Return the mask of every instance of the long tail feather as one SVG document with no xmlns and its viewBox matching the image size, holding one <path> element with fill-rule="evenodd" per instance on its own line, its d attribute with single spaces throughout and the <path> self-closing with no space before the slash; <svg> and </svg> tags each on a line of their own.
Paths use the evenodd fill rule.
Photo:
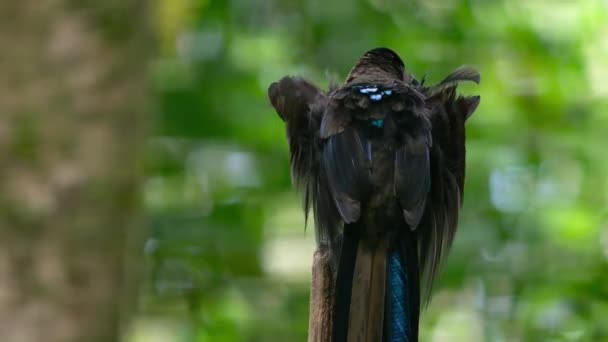
<svg viewBox="0 0 608 342">
<path fill-rule="evenodd" d="M 387 298 L 388 302 L 387 309 L 387 341 L 394 342 L 410 342 L 410 334 L 411 328 L 409 320 L 409 308 L 407 288 L 409 281 L 400 256 L 396 250 L 390 253 L 388 264 L 388 274 L 389 280 L 387 283 Z"/>
<path fill-rule="evenodd" d="M 333 342 L 349 342 L 360 341 L 365 342 L 382 341 L 384 333 L 384 321 L 386 294 L 386 265 L 387 247 L 386 242 L 374 245 L 360 241 L 360 227 L 357 223 L 344 226 L 343 241 L 336 281 L 333 333 Z"/>
<path fill-rule="evenodd" d="M 413 236 L 415 232 L 408 232 L 406 237 L 402 238 L 390 252 L 388 256 L 387 267 L 387 280 L 385 334 L 385 341 L 394 342 L 414 342 L 418 341 L 418 327 L 420 298 L 419 275 L 416 240 Z"/>
<path fill-rule="evenodd" d="M 387 250 L 384 244 L 381 243 L 373 246 L 361 241 L 358 246 L 353 279 L 349 318 L 348 342 L 367 342 L 382 341 L 383 331 L 383 323 L 385 310 L 386 272 L 386 262 Z"/>
<path fill-rule="evenodd" d="M 357 252 L 357 248 L 359 240 L 359 228 L 357 223 L 353 224 L 345 225 L 342 239 L 342 243 L 336 279 L 335 288 L 334 320 L 333 327 L 333 342 L 343 342 L 347 340 L 348 332 L 349 315 L 352 289 L 353 275 L 355 267 L 355 263 Z"/>
</svg>

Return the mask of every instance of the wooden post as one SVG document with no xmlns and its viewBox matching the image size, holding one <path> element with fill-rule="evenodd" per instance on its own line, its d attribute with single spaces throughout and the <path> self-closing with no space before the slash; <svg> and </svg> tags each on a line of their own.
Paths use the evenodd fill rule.
<svg viewBox="0 0 608 342">
<path fill-rule="evenodd" d="M 329 248 L 321 246 L 315 252 L 313 258 L 310 307 L 309 326 L 309 333 L 308 342 L 330 342 L 332 335 L 332 320 L 334 301 L 335 278 L 331 266 L 330 252 Z"/>
</svg>

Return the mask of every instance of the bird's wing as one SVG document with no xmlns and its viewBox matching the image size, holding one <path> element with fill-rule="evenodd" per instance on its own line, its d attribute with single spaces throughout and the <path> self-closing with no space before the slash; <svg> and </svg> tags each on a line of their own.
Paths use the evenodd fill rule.
<svg viewBox="0 0 608 342">
<path fill-rule="evenodd" d="M 430 150 L 432 143 L 430 122 L 425 114 L 425 97 L 414 88 L 406 84 L 396 83 L 393 88 L 396 96 L 392 98 L 391 109 L 394 113 L 391 117 L 397 129 L 394 172 L 394 193 L 399 201 L 405 221 L 411 230 L 415 230 L 419 224 L 425 208 L 426 198 L 431 184 L 430 171 Z"/>
<path fill-rule="evenodd" d="M 370 187 L 369 172 L 369 162 L 366 158 L 365 148 L 360 133 L 352 121 L 355 112 L 366 109 L 368 104 L 365 100 L 355 99 L 356 94 L 346 87 L 332 93 L 325 110 L 320 128 L 320 135 L 324 142 L 321 155 L 322 167 L 327 176 L 332 197 L 343 221 L 348 224 L 358 220 L 361 212 L 361 201 L 369 191 Z M 358 104 L 351 103 L 356 100 Z"/>
<path fill-rule="evenodd" d="M 279 81 L 271 84 L 268 90 L 268 95 L 271 103 L 281 118 L 286 123 L 290 152 L 293 181 L 299 186 L 309 178 L 315 161 L 315 136 L 320 124 L 320 113 L 314 111 L 315 107 L 320 107 L 324 106 L 326 96 L 320 89 L 304 79 L 296 77 L 284 77 Z"/>
<path fill-rule="evenodd" d="M 317 243 L 323 245 L 328 245 L 336 243 L 337 229 L 341 223 L 341 219 L 330 193 L 327 176 L 324 171 L 319 165 L 320 153 L 319 130 L 322 116 L 327 105 L 327 95 L 314 85 L 300 77 L 284 77 L 279 81 L 271 84 L 268 90 L 269 99 L 280 117 L 286 122 L 287 136 L 289 142 L 291 173 L 293 182 L 304 194 L 304 210 L 307 217 L 310 208 L 314 211 Z"/>
<path fill-rule="evenodd" d="M 479 83 L 479 73 L 471 69 L 460 69 L 449 76 L 435 87 L 420 89 L 428 97 L 426 102 L 427 113 L 431 123 L 433 143 L 429 155 L 431 184 L 426 206 L 420 225 L 420 230 L 418 236 L 418 246 L 420 253 L 419 263 L 424 285 L 424 298 L 428 299 L 437 270 L 450 248 L 457 228 L 458 217 L 463 198 L 465 167 L 465 142 L 464 125 L 466 120 L 476 109 L 480 100 L 479 96 L 466 97 L 456 96 L 457 81 L 468 80 Z"/>
<path fill-rule="evenodd" d="M 409 137 L 410 141 L 398 149 L 395 153 L 394 191 L 399 200 L 405 221 L 412 230 L 418 227 L 426 206 L 426 198 L 431 185 L 430 158 L 429 150 L 431 146 L 429 137 L 425 134 L 414 137 Z"/>
<path fill-rule="evenodd" d="M 335 203 L 342 218 L 345 223 L 351 223 L 358 220 L 361 212 L 361 201 L 369 191 L 370 187 L 368 162 L 366 159 L 363 145 L 360 137 L 357 131 L 353 128 L 349 127 L 342 132 L 333 136 L 329 137 L 323 148 L 323 152 L 322 156 L 324 169 L 328 177 L 330 187 Z"/>
</svg>

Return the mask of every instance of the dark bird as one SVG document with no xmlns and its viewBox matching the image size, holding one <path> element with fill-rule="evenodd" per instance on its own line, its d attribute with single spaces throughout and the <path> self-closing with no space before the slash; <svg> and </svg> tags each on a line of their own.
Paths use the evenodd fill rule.
<svg viewBox="0 0 608 342">
<path fill-rule="evenodd" d="M 330 250 L 335 279 L 335 286 L 332 325 L 332 341 L 417 341 L 420 303 L 428 298 L 438 268 L 450 248 L 457 226 L 458 217 L 462 202 L 465 171 L 465 122 L 478 107 L 480 96 L 456 96 L 456 88 L 459 81 L 480 82 L 480 74 L 472 68 L 460 68 L 436 85 L 428 87 L 406 72 L 401 58 L 389 48 L 377 48 L 365 53 L 351 71 L 343 85 L 325 92 L 302 78 L 286 77 L 272 84 L 268 90 L 271 103 L 279 115 L 286 123 L 290 152 L 291 173 L 294 183 L 303 193 L 306 217 L 310 208 L 314 211 L 317 245 Z"/>
</svg>

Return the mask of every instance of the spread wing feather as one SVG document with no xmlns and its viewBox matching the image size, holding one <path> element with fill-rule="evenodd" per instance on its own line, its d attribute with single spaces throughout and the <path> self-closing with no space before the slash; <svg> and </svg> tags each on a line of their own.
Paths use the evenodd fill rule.
<svg viewBox="0 0 608 342">
<path fill-rule="evenodd" d="M 319 131 L 322 117 L 328 102 L 327 95 L 311 83 L 299 77 L 285 77 L 269 86 L 268 95 L 271 103 L 283 121 L 285 121 L 290 153 L 291 174 L 294 185 L 304 193 L 304 207 L 306 218 L 311 208 L 315 217 L 315 226 L 317 243 L 321 245 L 333 245 L 337 243 L 338 228 L 342 223 L 341 218 L 330 193 L 328 178 L 324 169 L 320 167 L 320 146 Z"/>
<path fill-rule="evenodd" d="M 479 96 L 467 97 L 456 97 L 456 91 L 457 81 L 468 80 L 479 83 L 479 73 L 475 70 L 466 68 L 458 70 L 444 79 L 439 85 L 429 88 L 422 88 L 421 92 L 427 96 L 426 106 L 431 123 L 433 144 L 429 152 L 431 183 L 425 211 L 421 220 L 418 238 L 419 264 L 422 273 L 421 277 L 423 284 L 423 298 L 429 298 L 435 276 L 443 260 L 449 251 L 457 228 L 458 217 L 462 202 L 463 196 L 465 169 L 465 142 L 464 125 L 466 120 L 475 110 L 479 103 Z"/>
</svg>

